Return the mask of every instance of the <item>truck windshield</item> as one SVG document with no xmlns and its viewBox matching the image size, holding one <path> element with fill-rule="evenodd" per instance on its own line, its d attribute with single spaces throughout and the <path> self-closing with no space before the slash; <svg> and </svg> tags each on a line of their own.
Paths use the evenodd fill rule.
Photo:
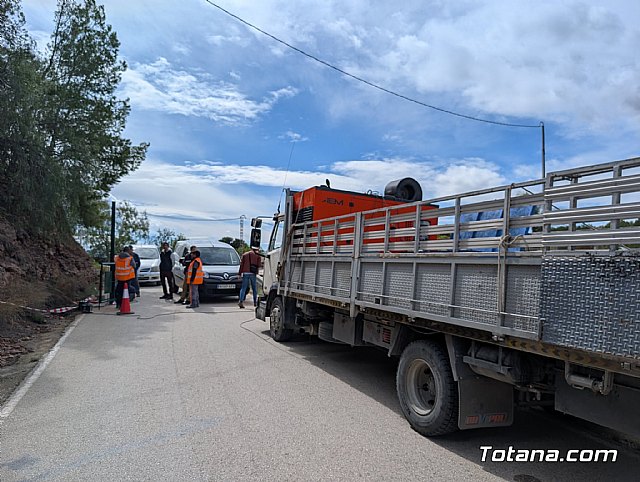
<svg viewBox="0 0 640 482">
<path fill-rule="evenodd" d="M 240 258 L 234 248 L 214 247 L 200 247 L 199 250 L 201 254 L 201 258 L 203 265 L 214 265 L 237 266 L 240 264 Z"/>
<path fill-rule="evenodd" d="M 283 223 L 279 220 L 277 220 L 274 225 L 271 235 L 269 247 L 269 251 L 272 251 L 281 247 L 282 243 L 282 225 Z"/>
</svg>

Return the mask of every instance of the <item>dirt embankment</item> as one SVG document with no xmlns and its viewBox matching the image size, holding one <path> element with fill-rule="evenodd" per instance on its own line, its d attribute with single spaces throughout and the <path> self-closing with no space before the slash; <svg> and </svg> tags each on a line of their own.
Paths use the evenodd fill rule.
<svg viewBox="0 0 640 482">
<path fill-rule="evenodd" d="M 5 399 L 41 357 L 57 340 L 74 317 L 74 313 L 61 317 L 46 317 L 40 313 L 24 309 L 23 306 L 41 309 L 48 309 L 75 305 L 80 300 L 91 294 L 97 282 L 98 270 L 86 252 L 72 239 L 53 239 L 29 234 L 24 230 L 16 228 L 0 217 L 0 403 Z"/>
</svg>

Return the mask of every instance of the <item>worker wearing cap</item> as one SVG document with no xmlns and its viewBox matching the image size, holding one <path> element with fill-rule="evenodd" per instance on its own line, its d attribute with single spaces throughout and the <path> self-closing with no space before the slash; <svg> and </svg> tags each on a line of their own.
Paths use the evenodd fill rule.
<svg viewBox="0 0 640 482">
<path fill-rule="evenodd" d="M 194 258 L 189 265 L 186 280 L 189 286 L 189 291 L 190 303 L 186 308 L 195 308 L 199 307 L 199 287 L 204 281 L 204 271 L 202 267 L 202 262 L 200 257 L 200 253 L 197 249 L 192 255 Z"/>
<path fill-rule="evenodd" d="M 133 295 L 133 289 L 130 285 L 132 280 L 135 279 L 135 263 L 128 251 L 128 247 L 125 246 L 119 254 L 114 257 L 116 286 L 114 297 L 115 295 L 116 306 L 119 310 L 122 301 L 124 286 L 125 283 L 130 284 L 128 285 L 130 299 Z"/>
</svg>

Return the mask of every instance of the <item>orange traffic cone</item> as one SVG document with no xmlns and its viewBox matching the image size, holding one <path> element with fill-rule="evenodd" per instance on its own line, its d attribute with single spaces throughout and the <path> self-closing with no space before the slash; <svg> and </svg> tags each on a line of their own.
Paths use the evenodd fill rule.
<svg viewBox="0 0 640 482">
<path fill-rule="evenodd" d="M 120 315 L 127 314 L 135 314 L 131 310 L 129 295 L 128 289 L 128 285 L 126 282 L 124 283 L 122 299 L 120 309 L 120 311 L 116 314 Z"/>
</svg>

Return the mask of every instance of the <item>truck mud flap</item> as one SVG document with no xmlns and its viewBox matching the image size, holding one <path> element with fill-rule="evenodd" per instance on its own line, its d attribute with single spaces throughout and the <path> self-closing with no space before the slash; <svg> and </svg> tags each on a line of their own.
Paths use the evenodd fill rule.
<svg viewBox="0 0 640 482">
<path fill-rule="evenodd" d="M 267 303 L 266 305 L 266 300 L 260 300 L 258 304 L 255 311 L 256 315 L 255 315 L 257 319 L 264 321 L 266 321 L 266 309 Z"/>
<path fill-rule="evenodd" d="M 513 387 L 505 383 L 487 378 L 468 378 L 459 380 L 459 410 L 458 427 L 462 430 L 490 427 L 510 426 L 513 422 L 514 416 Z"/>
</svg>

